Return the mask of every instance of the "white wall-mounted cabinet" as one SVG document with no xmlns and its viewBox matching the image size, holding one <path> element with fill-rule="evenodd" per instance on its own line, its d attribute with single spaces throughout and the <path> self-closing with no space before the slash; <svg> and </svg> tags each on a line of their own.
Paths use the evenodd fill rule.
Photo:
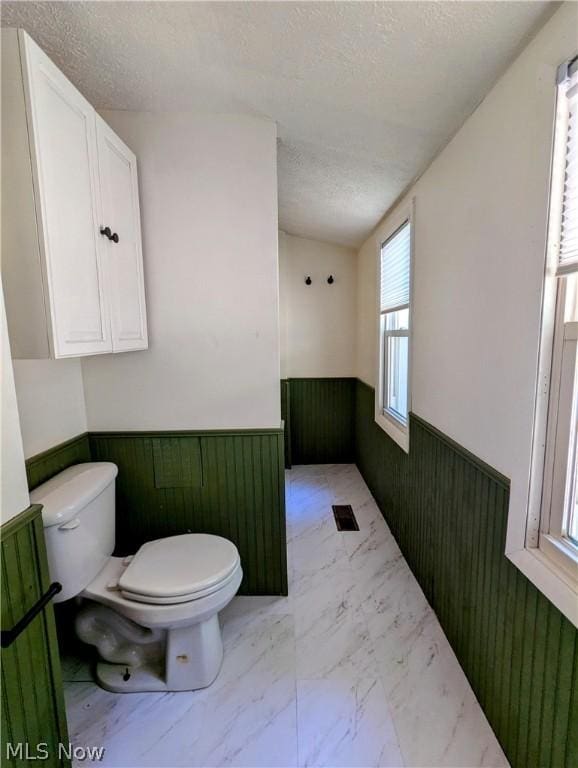
<svg viewBox="0 0 578 768">
<path fill-rule="evenodd" d="M 9 29 L 2 31 L 2 271 L 12 352 L 15 358 L 72 357 L 147 348 L 147 337 L 136 157 L 96 113 L 94 109 L 25 32 Z"/>
</svg>

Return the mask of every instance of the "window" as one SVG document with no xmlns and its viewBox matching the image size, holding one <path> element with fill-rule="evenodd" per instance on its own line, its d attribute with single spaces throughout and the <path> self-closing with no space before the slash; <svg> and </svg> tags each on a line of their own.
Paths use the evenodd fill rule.
<svg viewBox="0 0 578 768">
<path fill-rule="evenodd" d="M 379 294 L 380 301 L 379 334 L 380 341 L 379 356 L 380 360 L 378 386 L 376 390 L 376 420 L 404 449 L 408 451 L 408 430 L 410 359 L 410 290 L 411 258 L 411 225 L 409 217 L 405 217 L 400 226 L 381 244 L 379 262 L 380 269 Z"/>
<path fill-rule="evenodd" d="M 578 69 L 575 61 L 572 65 L 563 67 L 559 78 L 550 212 L 551 268 L 553 274 L 556 299 L 552 307 L 553 332 L 543 485 L 539 529 L 529 531 L 529 538 L 571 576 L 578 574 L 578 517 L 576 513 L 578 472 L 577 468 L 578 428 L 578 359 L 577 354 L 578 328 Z"/>
<path fill-rule="evenodd" d="M 553 600 L 576 623 L 578 616 L 578 357 L 578 60 L 574 60 L 559 69 L 549 217 L 548 246 L 542 317 L 542 329 L 534 437 L 534 450 L 529 507 L 524 548 L 540 559 L 565 586 L 564 606 Z"/>
</svg>

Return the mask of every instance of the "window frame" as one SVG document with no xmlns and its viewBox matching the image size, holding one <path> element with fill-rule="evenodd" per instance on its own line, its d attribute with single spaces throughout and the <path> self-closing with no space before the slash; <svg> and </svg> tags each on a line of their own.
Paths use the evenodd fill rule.
<svg viewBox="0 0 578 768">
<path fill-rule="evenodd" d="M 413 289 L 415 224 L 415 198 L 410 203 L 401 206 L 396 211 L 375 234 L 377 257 L 376 305 L 377 309 L 377 364 L 375 388 L 375 407 L 374 420 L 405 452 L 409 454 L 409 426 L 411 409 L 413 329 Z M 384 327 L 387 315 L 402 308 L 381 313 L 381 253 L 383 245 L 397 233 L 407 221 L 410 228 L 410 260 L 408 318 L 408 331 L 386 331 Z M 385 406 L 386 398 L 387 355 L 386 342 L 388 338 L 401 335 L 408 338 L 407 393 L 407 418 L 405 422 Z"/>
<path fill-rule="evenodd" d="M 568 451 L 576 398 L 567 391 L 560 396 L 561 387 L 576 386 L 574 376 L 563 376 L 562 366 L 575 365 L 576 342 L 570 350 L 564 349 L 567 338 L 565 316 L 566 275 L 558 272 L 560 229 L 567 135 L 567 105 L 560 97 L 563 80 L 559 77 L 555 91 L 555 114 L 549 193 L 547 235 L 540 324 L 540 341 L 536 382 L 531 466 L 526 508 L 509 516 L 506 543 L 506 555 L 530 580 L 574 625 L 578 627 L 578 558 L 574 544 L 570 548 L 563 534 L 563 513 L 552 514 L 552 505 L 560 505 L 560 462 L 564 467 L 564 495 L 568 490 Z M 563 445 L 565 453 L 556 457 L 556 449 Z M 578 336 L 578 326 L 572 332 Z M 559 495 L 553 502 L 554 492 Z M 565 412 L 561 422 L 561 410 Z M 561 65 L 567 70 L 568 63 Z"/>
<path fill-rule="evenodd" d="M 541 500 L 539 514 L 539 524 L 529 520 L 526 536 L 527 545 L 537 547 L 559 569 L 561 578 L 566 577 L 578 587 L 578 546 L 568 539 L 565 530 L 566 519 L 569 513 L 567 506 L 574 496 L 574 485 L 576 481 L 576 439 L 575 432 L 577 395 L 576 388 L 578 381 L 576 366 L 578 346 L 578 322 L 564 320 L 567 285 L 566 276 L 557 277 L 556 304 L 550 371 L 550 379 Z"/>
</svg>

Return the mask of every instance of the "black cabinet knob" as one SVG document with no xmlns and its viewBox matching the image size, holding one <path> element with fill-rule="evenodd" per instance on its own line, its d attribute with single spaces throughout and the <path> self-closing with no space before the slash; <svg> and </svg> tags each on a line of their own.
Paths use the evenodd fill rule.
<svg viewBox="0 0 578 768">
<path fill-rule="evenodd" d="M 115 243 L 118 243 L 119 241 L 119 237 L 117 233 L 116 232 L 112 234 L 109 239 Z"/>
</svg>

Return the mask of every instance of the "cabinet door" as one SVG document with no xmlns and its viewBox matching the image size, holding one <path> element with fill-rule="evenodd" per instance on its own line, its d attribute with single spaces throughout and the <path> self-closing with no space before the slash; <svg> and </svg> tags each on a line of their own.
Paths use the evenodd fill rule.
<svg viewBox="0 0 578 768">
<path fill-rule="evenodd" d="M 113 351 L 105 294 L 103 260 L 104 237 L 100 234 L 96 126 L 96 114 L 93 108 L 28 36 L 20 34 L 20 42 L 23 59 L 36 196 L 38 229 L 43 258 L 43 275 L 52 354 L 56 357 L 78 356 Z"/>
<path fill-rule="evenodd" d="M 114 352 L 145 349 L 148 345 L 143 270 L 143 265 L 136 157 L 105 122 L 97 116 L 97 130 L 99 158 L 101 200 L 103 215 L 103 221 L 113 234 L 113 239 L 107 241 L 107 266 L 113 345 Z"/>
</svg>

